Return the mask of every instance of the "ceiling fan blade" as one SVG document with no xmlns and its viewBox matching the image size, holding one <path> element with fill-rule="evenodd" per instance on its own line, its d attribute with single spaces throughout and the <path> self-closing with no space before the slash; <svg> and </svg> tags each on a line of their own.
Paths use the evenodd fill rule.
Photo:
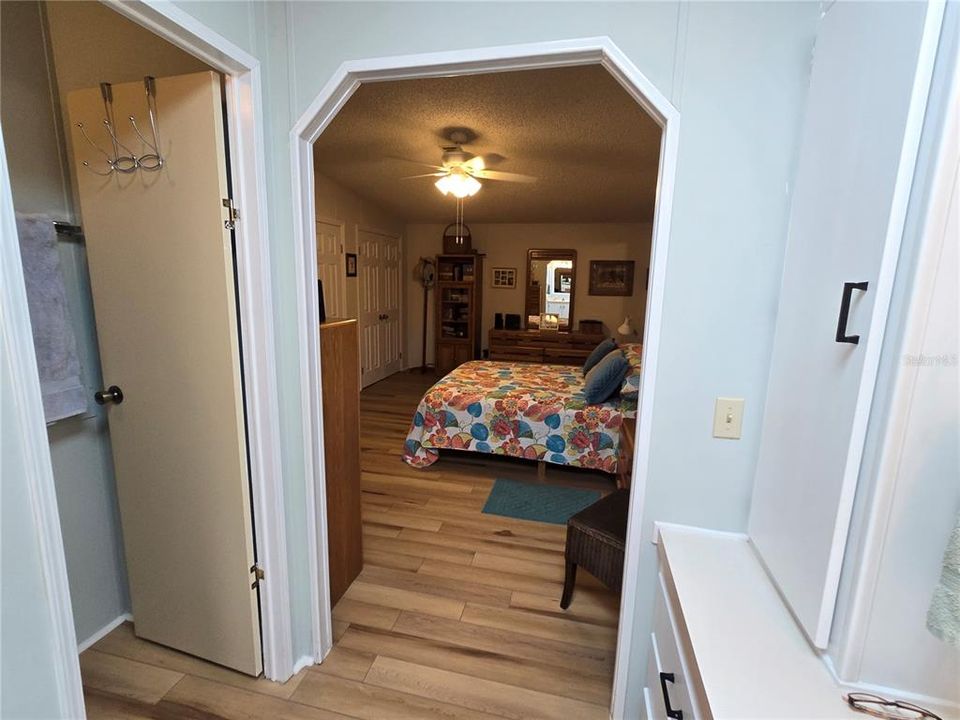
<svg viewBox="0 0 960 720">
<path fill-rule="evenodd" d="M 430 168 L 436 170 L 444 170 L 443 166 L 402 157 L 396 156 L 387 156 L 388 159 L 395 160 Z"/>
<path fill-rule="evenodd" d="M 427 177 L 439 177 L 443 176 L 447 174 L 446 172 L 436 172 L 432 173 L 429 173 L 417 175 L 403 177 L 399 178 L 402 180 L 422 178 Z"/>
<path fill-rule="evenodd" d="M 484 179 L 500 181 L 529 183 L 536 182 L 538 178 L 531 176 L 514 173 L 488 170 L 481 170 L 472 174 L 479 179 Z"/>
<path fill-rule="evenodd" d="M 476 173 L 485 169 L 485 163 L 482 156 L 477 155 L 463 163 L 463 167 L 470 173 Z"/>
</svg>

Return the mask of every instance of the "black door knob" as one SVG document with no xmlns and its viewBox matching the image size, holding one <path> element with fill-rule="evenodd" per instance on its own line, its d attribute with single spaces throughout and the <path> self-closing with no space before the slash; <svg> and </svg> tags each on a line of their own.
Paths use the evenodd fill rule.
<svg viewBox="0 0 960 720">
<path fill-rule="evenodd" d="M 122 391 L 117 385 L 113 385 L 105 390 L 97 391 L 94 397 L 96 404 L 103 405 L 109 403 L 119 404 L 123 402 L 124 396 Z"/>
</svg>

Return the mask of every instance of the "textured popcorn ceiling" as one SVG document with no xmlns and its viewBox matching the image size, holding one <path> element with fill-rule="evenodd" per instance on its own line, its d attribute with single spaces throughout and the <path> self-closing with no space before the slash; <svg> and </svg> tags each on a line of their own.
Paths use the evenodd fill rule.
<svg viewBox="0 0 960 720">
<path fill-rule="evenodd" d="M 402 158 L 439 165 L 446 127 L 468 127 L 478 136 L 463 149 L 486 156 L 494 152 L 503 158 L 487 168 L 536 176 L 540 180 L 531 184 L 483 181 L 483 190 L 465 202 L 465 222 L 627 222 L 652 220 L 661 130 L 600 65 L 579 67 L 363 84 L 320 137 L 314 148 L 316 169 L 346 188 L 411 222 L 447 222 L 453 220 L 454 202 L 433 187 L 434 178 L 400 179 L 432 170 Z"/>
</svg>

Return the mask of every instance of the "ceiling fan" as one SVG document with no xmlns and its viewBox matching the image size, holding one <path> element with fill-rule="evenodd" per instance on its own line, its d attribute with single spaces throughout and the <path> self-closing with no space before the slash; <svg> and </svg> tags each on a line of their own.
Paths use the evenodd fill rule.
<svg viewBox="0 0 960 720">
<path fill-rule="evenodd" d="M 514 173 L 491 170 L 487 169 L 483 157 L 464 150 L 462 146 L 470 138 L 464 133 L 455 132 L 449 134 L 449 139 L 453 144 L 443 147 L 440 165 L 425 164 L 429 167 L 434 168 L 435 172 L 409 176 L 401 179 L 414 179 L 428 177 L 438 177 L 435 185 L 444 195 L 451 194 L 459 198 L 475 195 L 481 188 L 480 180 L 487 180 L 528 183 L 535 182 L 536 177 Z"/>
</svg>

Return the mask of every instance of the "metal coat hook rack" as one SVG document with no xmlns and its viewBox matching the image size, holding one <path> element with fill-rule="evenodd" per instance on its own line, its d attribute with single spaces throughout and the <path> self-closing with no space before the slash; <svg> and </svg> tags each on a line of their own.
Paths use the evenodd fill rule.
<svg viewBox="0 0 960 720">
<path fill-rule="evenodd" d="M 131 114 L 127 118 L 140 141 L 148 151 L 138 156 L 120 141 L 114 115 L 112 85 L 108 83 L 99 83 L 104 106 L 104 117 L 102 123 L 110 139 L 112 154 L 104 150 L 92 140 L 82 122 L 78 122 L 77 126 L 86 142 L 104 157 L 108 169 L 104 172 L 94 169 L 88 160 L 82 161 L 82 165 L 97 175 L 108 176 L 114 173 L 130 174 L 140 170 L 151 172 L 159 171 L 164 166 L 164 159 L 160 152 L 160 139 L 159 124 L 156 100 L 156 85 L 154 77 L 145 76 L 144 83 L 152 142 L 145 137 L 138 126 L 135 117 Z"/>
</svg>

